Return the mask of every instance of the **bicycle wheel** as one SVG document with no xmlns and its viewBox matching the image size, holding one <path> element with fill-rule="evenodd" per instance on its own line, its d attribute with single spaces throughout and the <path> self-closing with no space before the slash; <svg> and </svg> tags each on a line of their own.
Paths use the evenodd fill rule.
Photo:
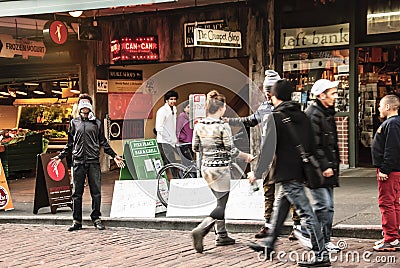
<svg viewBox="0 0 400 268">
<path fill-rule="evenodd" d="M 245 179 L 247 178 L 245 172 L 243 170 L 237 163 L 233 162 L 232 162 L 230 166 L 231 174 L 231 178 L 236 180 L 237 179 Z"/>
<path fill-rule="evenodd" d="M 158 182 L 157 193 L 158 199 L 166 208 L 168 205 L 169 185 L 171 180 L 174 179 L 183 179 L 185 174 L 187 175 L 190 172 L 185 172 L 188 168 L 185 166 L 181 164 L 177 163 L 170 163 L 161 168 L 157 174 L 156 178 Z"/>
<path fill-rule="evenodd" d="M 194 178 L 201 177 L 201 172 L 199 168 L 194 164 L 188 167 L 183 171 L 182 176 L 184 179 L 189 178 Z"/>
</svg>

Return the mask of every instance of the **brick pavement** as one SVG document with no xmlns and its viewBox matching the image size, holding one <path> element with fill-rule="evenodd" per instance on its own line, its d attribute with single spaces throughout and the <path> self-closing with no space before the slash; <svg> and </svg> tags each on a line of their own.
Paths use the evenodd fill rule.
<svg viewBox="0 0 400 268">
<path fill-rule="evenodd" d="M 91 226 L 84 226 L 83 230 L 71 233 L 66 230 L 66 226 L 9 224 L 0 224 L 1 237 L 0 258 L 0 267 L 151 267 L 297 267 L 294 261 L 280 262 L 276 260 L 272 262 L 259 260 L 257 254 L 249 249 L 246 244 L 253 239 L 250 233 L 237 233 L 231 235 L 238 240 L 235 245 L 224 247 L 214 247 L 214 234 L 208 235 L 205 240 L 205 252 L 201 254 L 196 253 L 191 246 L 190 232 L 186 231 L 157 230 L 126 228 L 108 228 L 104 231 L 98 231 Z M 374 240 L 347 238 L 340 238 L 347 243 L 348 248 L 344 250 L 342 254 L 333 254 L 338 260 L 332 263 L 332 267 L 398 267 L 400 260 L 400 253 L 368 253 Z M 282 236 L 277 245 L 277 251 L 284 251 L 286 255 L 282 260 L 288 259 L 288 254 L 295 255 L 306 251 L 296 242 L 291 242 Z M 353 260 L 351 256 L 357 256 L 358 253 L 361 261 Z M 333 238 L 336 243 L 339 238 Z M 386 259 L 384 263 L 381 258 Z M 350 255 L 351 251 L 355 255 Z M 387 262 L 388 258 L 391 263 Z"/>
</svg>

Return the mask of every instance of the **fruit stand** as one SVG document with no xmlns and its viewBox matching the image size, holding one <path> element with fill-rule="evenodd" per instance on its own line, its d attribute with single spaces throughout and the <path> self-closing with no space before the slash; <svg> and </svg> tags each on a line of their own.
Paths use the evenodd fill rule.
<svg viewBox="0 0 400 268">
<path fill-rule="evenodd" d="M 3 164 L 4 171 L 7 178 L 15 174 L 15 172 L 22 171 L 26 171 L 30 170 L 35 169 L 37 156 L 38 154 L 42 153 L 43 148 L 42 133 L 32 132 L 27 132 L 26 134 L 18 137 L 7 143 L 1 145 L 3 148 L 0 153 L 0 157 Z"/>
</svg>

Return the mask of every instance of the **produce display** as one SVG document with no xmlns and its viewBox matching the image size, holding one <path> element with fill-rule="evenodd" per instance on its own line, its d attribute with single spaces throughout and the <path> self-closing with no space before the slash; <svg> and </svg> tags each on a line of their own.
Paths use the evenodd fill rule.
<svg viewBox="0 0 400 268">
<path fill-rule="evenodd" d="M 24 141 L 26 137 L 37 134 L 39 133 L 36 131 L 31 131 L 27 129 L 18 128 L 20 129 L 5 130 L 1 130 L 0 133 L 0 144 L 5 145 L 18 143 L 19 142 Z"/>
<path fill-rule="evenodd" d="M 52 129 L 46 129 L 43 133 L 43 137 L 50 140 L 50 139 L 55 138 L 67 138 L 67 133 L 64 131 L 59 131 Z"/>
</svg>

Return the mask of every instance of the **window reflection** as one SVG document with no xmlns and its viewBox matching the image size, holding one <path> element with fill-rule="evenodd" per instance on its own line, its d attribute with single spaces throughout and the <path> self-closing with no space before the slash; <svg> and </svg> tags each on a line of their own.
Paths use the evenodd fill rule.
<svg viewBox="0 0 400 268">
<path fill-rule="evenodd" d="M 312 86 L 317 80 L 322 78 L 332 80 L 330 81 L 338 80 L 340 81 L 338 89 L 339 97 L 336 102 L 336 111 L 341 112 L 349 112 L 349 88 L 348 84 L 349 68 L 349 49 L 344 49 L 342 50 L 335 50 L 292 53 L 284 54 L 283 69 L 284 77 L 292 82 L 296 86 L 296 90 L 293 95 L 292 99 L 301 103 L 303 111 L 311 104 L 314 97 L 310 92 Z"/>
<path fill-rule="evenodd" d="M 367 25 L 367 34 L 378 34 L 385 33 L 396 32 L 400 31 L 400 1 L 398 0 L 387 1 L 373 0 L 368 0 Z"/>
</svg>

